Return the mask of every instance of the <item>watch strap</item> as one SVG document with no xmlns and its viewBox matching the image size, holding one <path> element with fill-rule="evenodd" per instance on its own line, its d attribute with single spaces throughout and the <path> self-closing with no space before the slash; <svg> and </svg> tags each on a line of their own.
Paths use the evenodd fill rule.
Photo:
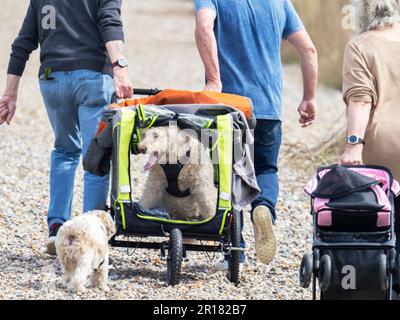
<svg viewBox="0 0 400 320">
<path fill-rule="evenodd" d="M 123 68 L 127 67 L 127 61 L 124 59 L 119 59 L 113 63 L 112 64 L 112 68 L 114 68 L 118 66 L 122 68 Z M 123 60 L 126 64 L 126 65 L 122 65 L 121 63 Z"/>
</svg>

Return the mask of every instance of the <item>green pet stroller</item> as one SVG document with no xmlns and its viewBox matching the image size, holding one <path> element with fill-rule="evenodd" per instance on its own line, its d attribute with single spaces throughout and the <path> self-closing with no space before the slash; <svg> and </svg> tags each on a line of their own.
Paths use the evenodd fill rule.
<svg viewBox="0 0 400 320">
<path fill-rule="evenodd" d="M 255 176 L 251 153 L 253 140 L 250 128 L 252 123 L 240 110 L 225 105 L 195 104 L 167 104 L 165 105 L 140 105 L 110 109 L 104 116 L 99 133 L 89 149 L 88 155 L 85 159 L 85 169 L 99 175 L 104 175 L 111 170 L 111 197 L 110 212 L 115 221 L 117 232 L 110 242 L 112 247 L 160 250 L 162 259 L 167 262 L 167 284 L 173 286 L 180 283 L 181 267 L 188 251 L 207 252 L 220 252 L 226 255 L 229 267 L 228 278 L 235 285 L 239 284 L 240 274 L 240 255 L 243 250 L 241 246 L 241 211 L 256 198 L 259 192 Z M 196 134 L 197 138 L 211 150 L 211 158 L 216 160 L 214 166 L 215 185 L 218 190 L 218 198 L 215 216 L 204 221 L 176 221 L 160 216 L 158 212 L 144 209 L 136 202 L 132 200 L 132 188 L 130 167 L 131 155 L 138 154 L 137 146 L 140 141 L 141 130 L 152 127 L 166 126 L 172 121 L 182 129 L 189 129 Z M 184 244 L 184 239 L 197 240 L 200 244 Z M 158 94 L 153 90 L 141 90 L 140 93 L 149 94 Z M 161 240 L 149 242 L 141 239 L 156 238 Z M 131 241 L 132 237 L 141 241 Z M 111 168 L 109 164 L 111 158 Z"/>
</svg>

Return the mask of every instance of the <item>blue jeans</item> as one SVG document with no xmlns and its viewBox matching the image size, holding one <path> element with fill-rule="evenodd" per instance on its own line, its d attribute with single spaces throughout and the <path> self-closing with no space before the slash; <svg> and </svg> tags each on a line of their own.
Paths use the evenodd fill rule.
<svg viewBox="0 0 400 320">
<path fill-rule="evenodd" d="M 275 120 L 257 120 L 257 125 L 255 131 L 254 160 L 257 181 L 261 190 L 261 194 L 259 196 L 252 204 L 252 210 L 259 206 L 265 206 L 269 208 L 273 217 L 274 222 L 276 219 L 276 206 L 279 194 L 278 163 L 279 154 L 282 141 L 282 130 L 281 121 Z"/>
<path fill-rule="evenodd" d="M 53 72 L 49 80 L 45 80 L 44 75 L 40 79 L 40 88 L 55 138 L 54 149 L 51 155 L 50 182 L 50 202 L 48 214 L 48 227 L 56 223 L 62 224 L 71 219 L 75 174 L 80 161 L 81 155 L 85 155 L 91 142 L 95 136 L 98 125 L 107 106 L 110 102 L 114 91 L 113 80 L 110 75 L 88 70 L 80 70 L 69 72 Z M 106 204 L 109 190 L 109 177 L 97 177 L 85 171 L 84 181 L 83 212 L 102 208 Z"/>
<path fill-rule="evenodd" d="M 254 161 L 257 180 L 262 193 L 259 196 L 252 204 L 252 211 L 259 206 L 265 206 L 269 208 L 271 212 L 274 223 L 276 219 L 276 206 L 279 194 L 278 163 L 279 153 L 282 141 L 282 132 L 281 121 L 275 120 L 257 120 L 257 125 L 255 130 Z M 241 247 L 246 249 L 246 243 L 242 235 L 241 240 Z M 242 252 L 240 259 L 241 264 L 245 261 L 245 254 Z M 243 229 L 243 212 L 242 214 L 242 231 Z"/>
</svg>

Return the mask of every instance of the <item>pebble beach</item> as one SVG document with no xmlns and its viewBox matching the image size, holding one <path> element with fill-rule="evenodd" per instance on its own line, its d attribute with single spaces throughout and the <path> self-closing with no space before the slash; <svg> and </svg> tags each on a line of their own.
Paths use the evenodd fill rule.
<svg viewBox="0 0 400 320">
<path fill-rule="evenodd" d="M 236 287 L 228 282 L 225 273 L 217 272 L 213 267 L 219 255 L 207 255 L 203 253 L 190 253 L 188 262 L 184 264 L 181 284 L 175 287 L 165 286 L 166 264 L 160 258 L 159 252 L 144 250 L 133 252 L 122 249 L 111 249 L 113 264 L 109 277 L 110 292 L 91 289 L 82 294 L 76 295 L 66 292 L 62 285 L 61 269 L 57 260 L 44 252 L 48 235 L 46 217 L 49 198 L 49 167 L 53 136 L 40 95 L 37 78 L 38 53 L 31 57 L 21 85 L 17 114 L 11 126 L 0 126 L 0 299 L 137 299 L 141 300 L 172 299 L 209 300 L 226 299 L 285 300 L 289 299 L 302 300 L 311 298 L 311 291 L 301 289 L 298 282 L 298 270 L 303 254 L 311 250 L 312 224 L 308 197 L 304 195 L 303 188 L 313 172 L 313 168 L 309 163 L 313 148 L 344 126 L 345 112 L 340 92 L 330 88 L 320 87 L 318 99 L 319 109 L 319 123 L 310 129 L 302 129 L 298 122 L 297 107 L 303 94 L 300 70 L 297 65 L 284 66 L 284 143 L 281 155 L 281 194 L 277 210 L 279 217 L 276 227 L 279 249 L 276 260 L 268 266 L 259 263 L 255 257 L 253 230 L 248 213 L 246 217 L 244 235 L 247 242 L 247 257 L 240 285 Z M 131 77 L 135 87 L 144 88 L 168 88 L 202 90 L 204 73 L 194 40 L 194 14 L 192 2 L 179 0 L 124 1 L 123 16 L 126 33 L 126 55 L 130 62 Z M 0 33 L 0 90 L 4 87 L 10 44 L 17 33 L 26 9 L 27 1 L 3 0 L 0 23 L 2 29 L 8 31 Z M 82 213 L 82 170 L 80 166 L 76 181 L 74 205 L 74 216 Z M 143 188 L 142 161 L 135 161 L 132 165 L 134 189 L 138 196 Z M 293 164 L 289 159 L 297 159 Z"/>
</svg>

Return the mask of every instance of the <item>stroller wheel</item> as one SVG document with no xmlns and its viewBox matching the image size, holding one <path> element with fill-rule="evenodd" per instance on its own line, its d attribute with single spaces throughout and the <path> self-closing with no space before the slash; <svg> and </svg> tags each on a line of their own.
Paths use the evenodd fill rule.
<svg viewBox="0 0 400 320">
<path fill-rule="evenodd" d="M 389 283 L 390 281 L 388 273 L 388 259 L 386 255 L 384 254 L 383 253 L 380 257 L 380 276 L 381 288 L 383 291 L 387 291 L 389 288 Z"/>
<path fill-rule="evenodd" d="M 167 267 L 167 283 L 170 287 L 179 284 L 182 264 L 183 258 L 183 245 L 182 232 L 178 229 L 173 229 L 170 234 L 169 249 Z"/>
<path fill-rule="evenodd" d="M 228 257 L 228 262 L 229 266 L 228 273 L 228 278 L 231 283 L 238 285 L 240 281 L 240 251 L 231 251 Z M 241 214 L 235 210 L 231 227 L 231 246 L 234 248 L 240 248 L 241 244 Z"/>
<path fill-rule="evenodd" d="M 395 249 L 392 249 L 388 251 L 388 265 L 390 273 L 395 273 L 397 270 L 397 253 Z"/>
<path fill-rule="evenodd" d="M 329 287 L 330 283 L 332 270 L 331 257 L 328 255 L 323 255 L 320 262 L 319 274 L 318 275 L 319 285 L 322 292 L 327 291 Z"/>
<path fill-rule="evenodd" d="M 313 269 L 313 260 L 310 254 L 305 254 L 301 262 L 300 272 L 299 276 L 300 280 L 300 286 L 305 289 L 307 289 L 310 285 L 312 279 Z"/>
</svg>

